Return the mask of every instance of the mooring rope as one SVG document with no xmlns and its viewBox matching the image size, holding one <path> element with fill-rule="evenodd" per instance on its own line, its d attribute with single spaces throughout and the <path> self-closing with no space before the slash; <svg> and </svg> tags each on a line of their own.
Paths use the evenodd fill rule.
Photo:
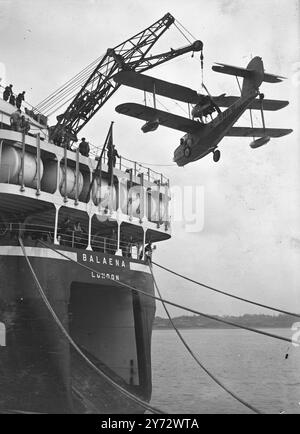
<svg viewBox="0 0 300 434">
<path fill-rule="evenodd" d="M 78 352 L 91 368 L 93 369 L 103 378 L 122 394 L 142 407 L 147 410 L 157 414 L 166 414 L 166 413 L 152 406 L 131 393 L 125 389 L 108 376 L 105 372 L 95 365 L 93 363 L 82 351 L 69 334 L 63 325 L 53 309 L 42 287 L 34 270 L 28 257 L 21 237 L 19 237 L 19 241 L 22 251 L 35 282 L 38 289 L 40 295 L 54 320 L 57 325 L 65 337 L 69 342 L 74 349 Z"/>
<path fill-rule="evenodd" d="M 194 353 L 176 326 L 168 310 L 164 301 L 162 301 L 162 297 L 156 281 L 151 263 L 149 263 L 149 266 L 155 287 L 160 298 L 163 306 L 170 322 L 174 330 L 185 347 L 189 353 L 204 372 L 217 384 L 230 395 L 240 403 L 248 408 L 257 414 L 262 414 L 262 412 L 241 398 L 229 389 L 214 375 L 209 371 Z"/>
<path fill-rule="evenodd" d="M 156 266 L 169 272 L 170 273 L 182 278 L 193 283 L 197 285 L 213 291 L 227 296 L 241 301 L 261 307 L 280 313 L 284 314 L 298 318 L 300 318 L 300 314 L 293 313 L 288 311 L 277 308 L 257 302 L 244 298 L 235 295 L 215 288 L 190 278 L 174 271 L 153 261 L 151 262 Z"/>
<path fill-rule="evenodd" d="M 167 304 L 195 314 L 222 323 L 238 328 L 244 329 L 255 333 L 274 338 L 280 340 L 293 343 L 295 341 L 293 339 L 270 333 L 260 330 L 249 327 L 220 318 L 212 315 L 206 314 L 197 310 L 163 299 L 147 293 L 143 291 L 128 284 L 115 280 L 113 281 L 118 285 L 124 287 L 137 292 L 148 297 L 159 301 L 163 301 Z M 54 251 L 58 254 L 81 267 L 86 269 L 94 273 L 98 274 L 100 270 L 96 270 L 84 264 L 82 264 L 69 257 L 58 250 L 40 240 L 38 241 L 43 245 L 48 248 Z"/>
</svg>

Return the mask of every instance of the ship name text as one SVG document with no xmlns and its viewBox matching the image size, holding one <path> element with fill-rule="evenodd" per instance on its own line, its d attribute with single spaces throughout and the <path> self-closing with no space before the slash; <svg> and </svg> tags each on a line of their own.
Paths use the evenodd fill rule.
<svg viewBox="0 0 300 434">
<path fill-rule="evenodd" d="M 128 265 L 123 259 L 109 256 L 100 256 L 86 253 L 82 253 L 82 261 L 86 263 L 93 264 L 97 264 L 101 265 L 117 267 L 124 268 L 128 267 Z"/>
</svg>

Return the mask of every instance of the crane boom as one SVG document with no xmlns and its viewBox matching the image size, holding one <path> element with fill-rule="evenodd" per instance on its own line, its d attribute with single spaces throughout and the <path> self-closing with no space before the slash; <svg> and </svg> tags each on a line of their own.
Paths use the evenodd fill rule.
<svg viewBox="0 0 300 434">
<path fill-rule="evenodd" d="M 168 52 L 153 56 L 147 57 L 148 54 L 152 47 L 171 25 L 175 19 L 171 14 L 167 13 L 165 16 L 144 30 L 113 48 L 107 51 L 84 84 L 81 89 L 76 95 L 63 114 L 57 116 L 58 123 L 54 126 L 50 128 L 50 137 L 58 144 L 64 142 L 77 141 L 77 134 L 114 93 L 121 86 L 113 80 L 114 75 L 122 70 L 133 70 L 139 72 L 145 71 L 185 53 L 193 51 L 201 51 L 203 47 L 202 41 L 197 41 L 190 45 L 176 50 L 172 49 Z"/>
</svg>

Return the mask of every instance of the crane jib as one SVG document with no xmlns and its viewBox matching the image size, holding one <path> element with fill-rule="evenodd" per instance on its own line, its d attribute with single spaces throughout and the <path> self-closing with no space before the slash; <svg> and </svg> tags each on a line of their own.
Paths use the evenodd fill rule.
<svg viewBox="0 0 300 434">
<path fill-rule="evenodd" d="M 138 72 L 142 72 L 189 52 L 197 51 L 201 51 L 204 44 L 200 41 L 196 41 L 188 46 L 177 49 L 172 49 L 168 52 L 152 56 L 149 56 L 149 52 L 155 44 L 165 32 L 175 21 L 174 17 L 168 13 L 164 17 L 145 29 L 114 48 L 108 50 L 87 77 L 87 72 L 81 76 L 85 79 L 83 86 L 79 80 L 76 83 L 80 89 L 72 99 L 65 111 L 57 117 L 58 122 L 55 126 L 51 127 L 51 137 L 57 144 L 68 146 L 70 141 L 76 141 L 79 132 L 114 93 L 118 89 L 120 85 L 115 83 L 113 79 L 114 75 L 121 70 L 128 69 Z"/>
</svg>

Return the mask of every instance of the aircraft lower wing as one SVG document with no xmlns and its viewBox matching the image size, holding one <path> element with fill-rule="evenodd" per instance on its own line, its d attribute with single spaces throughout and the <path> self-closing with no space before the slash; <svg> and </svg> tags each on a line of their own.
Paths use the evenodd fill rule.
<svg viewBox="0 0 300 434">
<path fill-rule="evenodd" d="M 160 125 L 170 128 L 182 131 L 186 133 L 194 133 L 204 128 L 205 125 L 187 118 L 183 117 L 167 112 L 163 111 L 150 107 L 139 104 L 133 103 L 125 103 L 116 107 L 115 109 L 118 113 L 137 118 L 146 121 L 158 120 Z"/>
<path fill-rule="evenodd" d="M 283 108 L 286 107 L 289 103 L 288 101 L 280 100 L 263 99 L 263 109 L 269 111 L 275 111 Z M 221 95 L 223 96 L 214 96 L 213 99 L 219 107 L 228 107 L 230 106 L 240 99 L 240 97 L 234 96 L 225 96 Z M 258 99 L 256 99 L 250 104 L 249 109 L 261 110 L 261 101 Z"/>
<path fill-rule="evenodd" d="M 263 129 L 263 128 L 240 127 L 233 127 L 224 135 L 232 137 L 263 137 L 265 136 L 277 138 L 275 137 L 281 137 L 291 133 L 294 130 L 290 129 L 270 128 Z"/>
</svg>

